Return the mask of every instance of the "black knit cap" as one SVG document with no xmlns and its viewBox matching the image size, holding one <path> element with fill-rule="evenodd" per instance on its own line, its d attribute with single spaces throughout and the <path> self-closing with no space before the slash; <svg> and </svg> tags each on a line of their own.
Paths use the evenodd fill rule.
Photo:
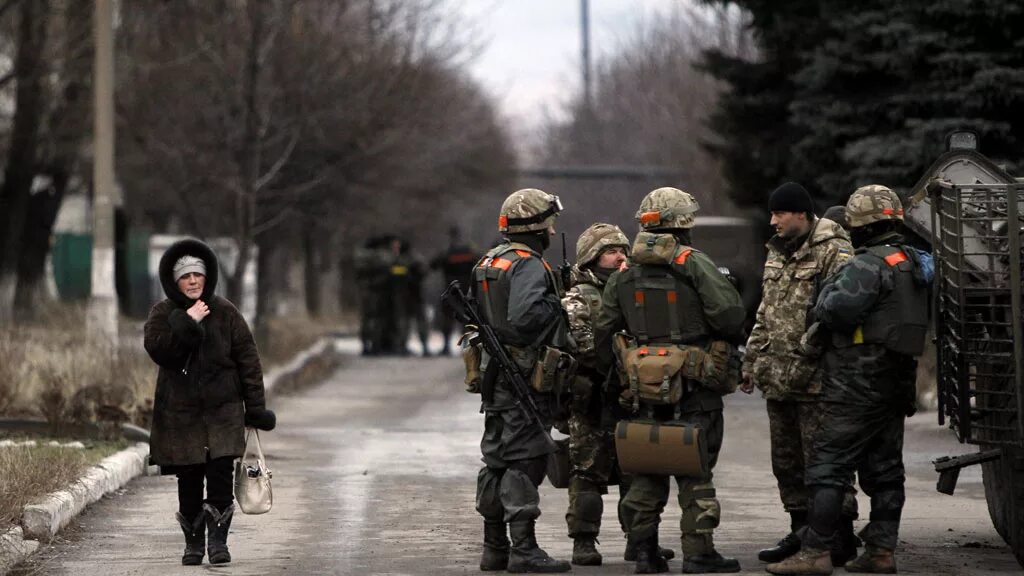
<svg viewBox="0 0 1024 576">
<path fill-rule="evenodd" d="M 804 187 L 797 183 L 793 182 L 786 182 L 771 193 L 769 201 L 769 210 L 772 212 L 814 212 L 814 207 L 813 202 L 810 195 Z"/>
</svg>

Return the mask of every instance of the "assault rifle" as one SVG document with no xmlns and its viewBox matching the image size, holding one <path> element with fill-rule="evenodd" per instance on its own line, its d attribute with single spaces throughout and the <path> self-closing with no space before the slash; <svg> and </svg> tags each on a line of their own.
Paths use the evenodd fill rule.
<svg viewBox="0 0 1024 576">
<path fill-rule="evenodd" d="M 520 372 L 518 367 L 498 338 L 493 327 L 484 320 L 478 312 L 476 299 L 463 291 L 458 281 L 452 281 L 441 295 L 442 301 L 455 319 L 464 324 L 477 326 L 479 342 L 490 357 L 490 362 L 497 364 L 497 370 L 490 364 L 484 376 L 485 381 L 489 378 L 495 378 L 499 369 L 510 386 L 517 406 L 521 409 L 528 419 L 538 427 L 549 445 L 555 446 L 547 428 L 541 418 L 540 411 L 531 394 L 529 385 Z M 471 346 L 476 343 L 471 341 Z"/>
<path fill-rule="evenodd" d="M 562 285 L 562 289 L 563 293 L 569 290 L 571 282 L 571 274 L 572 266 L 569 262 L 567 257 L 566 238 L 565 232 L 561 232 L 562 254 L 562 263 L 559 267 L 559 275 Z"/>
</svg>

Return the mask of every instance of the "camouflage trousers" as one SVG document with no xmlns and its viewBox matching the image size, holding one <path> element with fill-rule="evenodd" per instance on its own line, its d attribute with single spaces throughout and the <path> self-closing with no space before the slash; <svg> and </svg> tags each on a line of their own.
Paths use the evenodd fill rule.
<svg viewBox="0 0 1024 576">
<path fill-rule="evenodd" d="M 766 400 L 769 421 L 772 467 L 784 508 L 787 513 L 805 514 L 809 507 L 811 492 L 805 481 L 806 464 L 812 460 L 815 438 L 821 429 L 823 411 L 821 402 L 809 402 Z M 847 489 L 843 499 L 843 516 L 853 519 L 858 517 L 856 491 L 851 485 Z"/>
<path fill-rule="evenodd" d="M 682 512 L 680 523 L 682 553 L 687 556 L 709 553 L 714 549 L 712 535 L 720 520 L 720 506 L 710 472 L 705 478 L 676 476 L 675 480 L 678 488 L 678 499 Z M 629 527 L 629 538 L 635 542 L 641 542 L 657 534 L 662 512 L 667 504 L 670 491 L 670 476 L 634 475 L 627 493 L 620 507 L 623 522 Z M 716 463 L 723 440 L 724 427 L 721 411 L 683 413 L 681 420 L 700 426 L 705 431 L 709 457 L 708 462 L 710 471 Z"/>
<path fill-rule="evenodd" d="M 582 535 L 595 537 L 599 534 L 603 508 L 602 495 L 607 493 L 607 487 L 615 471 L 616 466 L 614 440 L 614 430 L 601 425 L 600 414 L 596 418 L 573 411 L 569 419 L 569 458 L 570 466 L 569 503 L 566 518 L 570 539 Z M 625 492 L 620 484 L 620 508 Z"/>
<path fill-rule="evenodd" d="M 867 406 L 822 402 L 823 424 L 814 444 L 814 452 L 807 466 L 807 483 L 816 492 L 809 520 L 811 526 L 809 546 L 829 548 L 832 538 L 820 532 L 829 532 L 814 526 L 830 526 L 839 510 L 819 510 L 817 492 L 824 490 L 847 490 L 853 483 L 855 471 L 858 475 L 861 488 L 871 499 L 870 522 L 858 533 L 866 543 L 886 549 L 895 549 L 897 543 L 899 524 L 905 499 L 904 485 L 905 473 L 902 456 L 905 414 L 903 406 L 887 404 Z"/>
</svg>

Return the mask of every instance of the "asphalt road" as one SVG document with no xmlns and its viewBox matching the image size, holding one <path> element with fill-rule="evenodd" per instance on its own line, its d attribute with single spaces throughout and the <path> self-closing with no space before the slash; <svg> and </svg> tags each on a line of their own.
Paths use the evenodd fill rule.
<svg viewBox="0 0 1024 576">
<path fill-rule="evenodd" d="M 482 426 L 477 397 L 462 392 L 461 362 L 453 358 L 367 359 L 352 355 L 330 379 L 293 397 L 271 399 L 279 417 L 277 430 L 262 437 L 273 472 L 275 507 L 267 516 L 236 516 L 229 543 L 235 560 L 227 566 L 180 567 L 183 538 L 173 516 L 176 506 L 174 477 L 143 477 L 85 511 L 58 539 L 17 570 L 15 574 L 138 576 L 193 574 L 272 575 L 281 574 L 477 574 L 482 522 L 473 510 L 475 480 L 479 465 L 478 441 Z M 956 496 L 943 496 L 934 491 L 936 477 L 929 463 L 936 456 L 967 451 L 934 423 L 934 413 L 909 419 L 906 446 L 908 500 L 898 556 L 902 573 L 984 575 L 1023 573 L 989 522 L 978 468 L 964 470 Z M 723 523 L 716 536 L 720 551 L 739 558 L 747 574 L 764 573 L 755 551 L 781 538 L 787 527 L 770 470 L 766 416 L 761 398 L 737 394 L 726 398 L 726 441 L 715 477 L 723 509 Z M 538 522 L 538 540 L 553 556 L 568 559 L 572 551 L 564 521 L 567 493 L 544 484 L 541 489 L 543 515 Z M 580 574 L 628 574 L 633 566 L 621 560 L 624 544 L 615 516 L 615 488 L 608 496 L 600 546 L 606 564 L 598 568 L 573 568 Z M 662 545 L 678 548 L 678 506 L 673 495 L 662 528 Z M 678 573 L 679 560 L 669 564 Z"/>
</svg>

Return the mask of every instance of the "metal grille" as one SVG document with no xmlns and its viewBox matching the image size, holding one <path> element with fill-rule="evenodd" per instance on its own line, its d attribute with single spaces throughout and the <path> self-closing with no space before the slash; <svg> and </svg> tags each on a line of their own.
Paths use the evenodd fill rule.
<svg viewBox="0 0 1024 576">
<path fill-rule="evenodd" d="M 1024 385 L 1024 359 L 1021 318 L 1021 210 L 1020 201 L 1024 200 L 1024 184 L 1004 185 L 977 185 L 942 185 L 932 201 L 932 225 L 936 264 L 936 292 L 935 307 L 940 421 L 947 416 L 961 442 L 990 445 L 1024 445 Z"/>
</svg>

